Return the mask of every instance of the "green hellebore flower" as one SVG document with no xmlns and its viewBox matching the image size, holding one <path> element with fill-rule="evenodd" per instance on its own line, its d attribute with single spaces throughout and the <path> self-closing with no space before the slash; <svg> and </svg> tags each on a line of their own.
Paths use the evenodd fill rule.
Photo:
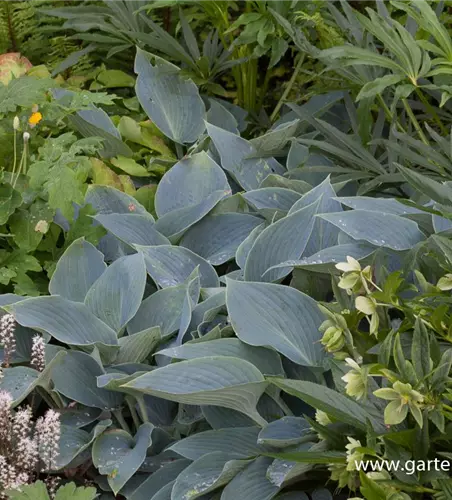
<svg viewBox="0 0 452 500">
<path fill-rule="evenodd" d="M 357 362 L 350 358 L 346 358 L 345 362 L 351 369 L 341 379 L 346 382 L 346 394 L 359 400 L 365 398 L 367 394 L 367 390 L 369 367 L 361 367 Z"/>
<path fill-rule="evenodd" d="M 419 392 L 414 390 L 410 384 L 396 381 L 392 388 L 384 388 L 374 391 L 374 395 L 391 402 L 386 406 L 384 414 L 385 423 L 389 425 L 396 425 L 404 421 L 409 410 L 419 426 L 422 428 L 423 422 L 420 406 L 424 398 Z"/>
<path fill-rule="evenodd" d="M 444 277 L 440 278 L 437 284 L 437 286 L 440 290 L 445 291 L 452 290 L 452 274 L 446 274 Z"/>
</svg>

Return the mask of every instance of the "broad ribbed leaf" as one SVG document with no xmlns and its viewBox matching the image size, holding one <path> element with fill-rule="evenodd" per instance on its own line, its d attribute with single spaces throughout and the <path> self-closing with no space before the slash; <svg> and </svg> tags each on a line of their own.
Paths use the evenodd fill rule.
<svg viewBox="0 0 452 500">
<path fill-rule="evenodd" d="M 199 265 L 199 274 L 202 287 L 215 287 L 219 286 L 218 276 L 214 268 L 204 259 L 186 248 L 175 246 L 164 245 L 158 246 L 135 246 L 139 252 L 143 254 L 146 264 L 147 272 L 158 285 L 163 288 L 183 283 Z"/>
<path fill-rule="evenodd" d="M 126 157 L 131 157 L 133 154 L 132 150 L 121 140 L 121 136 L 108 115 L 104 110 L 92 106 L 93 109 L 87 109 L 79 111 L 76 115 L 71 115 L 69 119 L 71 123 L 83 137 L 99 137 L 103 139 L 103 150 L 100 152 L 103 157 L 109 158 L 120 155 Z"/>
<path fill-rule="evenodd" d="M 234 257 L 238 247 L 249 235 L 251 231 L 262 223 L 262 219 L 250 215 L 238 213 L 226 213 L 218 215 L 210 215 L 188 230 L 185 234 L 180 243 L 181 246 L 188 248 L 215 266 L 223 264 Z"/>
<path fill-rule="evenodd" d="M 61 342 L 72 345 L 91 345 L 97 343 L 109 345 L 117 345 L 117 337 L 115 331 L 99 319 L 83 304 L 70 301 L 58 296 L 32 298 L 4 307 L 14 315 L 17 322 L 24 326 L 48 333 Z"/>
<path fill-rule="evenodd" d="M 401 203 L 395 199 L 389 198 L 374 198 L 362 196 L 357 196 L 353 197 L 336 197 L 335 200 L 350 208 L 357 209 L 379 212 L 402 216 L 403 215 L 423 213 L 421 210 L 411 207 Z"/>
<path fill-rule="evenodd" d="M 410 249 L 425 238 L 415 222 L 399 216 L 385 213 L 381 213 L 365 210 L 352 210 L 344 212 L 328 214 L 320 214 L 319 217 L 333 224 L 355 240 L 364 240 L 376 246 L 380 246 L 390 248 L 394 250 L 406 250 Z"/>
<path fill-rule="evenodd" d="M 256 410 L 256 405 L 267 385 L 264 378 L 257 368 L 249 362 L 235 358 L 223 356 L 214 356 L 194 359 L 168 365 L 145 374 L 128 383 L 124 386 L 144 393 L 186 404 L 211 405 L 229 408 L 242 412 L 254 419 L 257 423 L 262 424 L 263 420 Z"/>
<path fill-rule="evenodd" d="M 164 487 L 176 479 L 179 474 L 190 464 L 189 460 L 180 459 L 182 460 L 176 460 L 168 463 L 148 476 L 132 494 L 128 496 L 128 500 L 148 500 L 153 499 L 155 494 L 156 494 Z"/>
<path fill-rule="evenodd" d="M 137 77 L 135 89 L 138 100 L 148 116 L 165 135 L 177 143 L 183 144 L 195 142 L 205 129 L 204 119 L 205 115 L 205 108 L 197 87 L 191 80 L 181 77 L 177 67 L 161 59 L 153 66 L 149 61 L 142 50 L 137 49 L 135 64 L 135 70 Z"/>
<path fill-rule="evenodd" d="M 93 245 L 82 238 L 79 238 L 70 245 L 59 260 L 57 264 L 49 285 L 49 290 L 52 295 L 58 295 L 72 301 L 83 302 L 89 289 L 92 285 L 101 275 L 105 271 L 106 267 L 103 254 L 96 249 Z"/>
<path fill-rule="evenodd" d="M 277 265 L 276 268 L 288 266 L 298 268 L 307 269 L 310 271 L 329 273 L 334 267 L 336 263 L 342 262 L 346 261 L 347 256 L 351 256 L 357 260 L 361 260 L 370 255 L 376 250 L 376 248 L 366 243 L 358 242 L 339 245 L 324 249 L 317 253 L 308 257 L 303 258 L 299 260 L 290 260 Z"/>
<path fill-rule="evenodd" d="M 160 328 L 158 325 L 144 330 L 132 335 L 127 335 L 120 338 L 119 343 L 120 348 L 115 361 L 116 364 L 125 363 L 139 363 L 144 362 L 147 357 L 155 350 L 161 339 Z"/>
<path fill-rule="evenodd" d="M 319 328 L 324 318 L 317 304 L 313 299 L 293 288 L 280 285 L 264 283 L 253 283 L 228 280 L 227 287 L 227 305 L 232 326 L 237 335 L 243 342 L 256 346 L 269 346 L 281 353 L 298 364 L 308 366 L 322 366 L 324 351 L 320 343 L 321 336 Z"/>
<path fill-rule="evenodd" d="M 342 210 L 341 204 L 334 200 L 336 194 L 330 182 L 329 176 L 324 181 L 307 193 L 290 208 L 289 215 L 319 200 L 319 205 L 317 211 L 320 214 L 325 213 L 338 212 Z M 337 244 L 339 231 L 338 229 L 317 217 L 315 221 L 309 241 L 304 252 L 305 255 L 311 255 L 324 249 L 333 246 Z"/>
<path fill-rule="evenodd" d="M 273 209 L 288 212 L 293 205 L 301 198 L 301 195 L 295 191 L 289 189 L 278 187 L 268 187 L 254 190 L 243 193 L 242 196 L 249 204 L 257 210 L 266 209 Z"/>
<path fill-rule="evenodd" d="M 115 261 L 92 286 L 86 296 L 85 303 L 89 310 L 105 323 L 109 325 L 114 331 L 119 332 L 136 313 L 141 303 L 146 283 L 146 268 L 142 254 L 138 253 L 133 255 L 123 257 Z"/>
<path fill-rule="evenodd" d="M 264 222 L 251 231 L 251 232 L 248 236 L 239 246 L 236 253 L 236 261 L 238 265 L 241 269 L 244 269 L 250 251 L 255 242 L 258 237 L 267 226 Z"/>
<path fill-rule="evenodd" d="M 94 217 L 106 229 L 115 236 L 125 243 L 131 245 L 137 244 L 142 245 L 161 245 L 170 244 L 169 240 L 155 229 L 155 225 L 153 219 L 145 215 L 128 213 L 130 214 L 100 214 Z"/>
<path fill-rule="evenodd" d="M 155 209 L 159 218 L 173 211 L 198 205 L 204 201 L 207 197 L 216 191 L 228 191 L 230 188 L 225 174 L 218 164 L 204 152 L 201 152 L 179 161 L 164 175 L 159 183 L 156 193 L 155 200 Z"/>
<path fill-rule="evenodd" d="M 238 474 L 235 477 L 224 489 L 222 495 L 221 500 L 236 500 L 240 498 L 248 500 L 270 500 L 274 498 L 280 489 L 272 484 L 266 477 L 268 467 L 273 463 L 271 459 L 264 457 L 259 457 Z"/>
<path fill-rule="evenodd" d="M 68 398 L 84 405 L 104 409 L 111 409 L 116 408 L 121 404 L 122 398 L 121 394 L 101 388 L 97 387 L 97 377 L 104 373 L 102 368 L 95 359 L 86 353 L 75 351 L 69 351 L 60 364 L 53 369 L 52 376 L 56 390 Z"/>
<path fill-rule="evenodd" d="M 261 454 L 264 448 L 258 445 L 257 441 L 260 429 L 259 427 L 233 427 L 228 429 L 212 430 L 197 433 L 179 441 L 171 445 L 168 449 L 173 451 L 185 458 L 192 460 L 196 460 L 207 454 L 217 451 L 233 454 L 237 458 L 248 458 Z"/>
<path fill-rule="evenodd" d="M 332 389 L 321 385 L 306 381 L 272 378 L 271 382 L 286 392 L 301 399 L 315 408 L 323 411 L 340 421 L 359 428 L 366 430 L 369 421 L 377 432 L 384 432 L 384 428 L 383 416 L 375 410 L 375 413 L 371 413 L 362 405 Z"/>
<path fill-rule="evenodd" d="M 265 160 L 261 158 L 251 158 L 249 157 L 257 154 L 256 149 L 247 141 L 239 136 L 210 124 L 206 124 L 207 131 L 220 155 L 222 168 L 229 172 L 246 191 L 257 189 L 259 185 L 268 175 L 274 172 Z"/>
<path fill-rule="evenodd" d="M 145 215 L 152 220 L 153 220 L 152 216 L 147 211 L 136 199 L 129 195 L 110 186 L 96 185 L 90 185 L 87 190 L 85 198 L 85 203 L 92 205 L 98 214 L 138 214 Z"/>
<path fill-rule="evenodd" d="M 219 201 L 220 201 L 231 193 L 230 189 L 226 190 L 219 190 L 215 191 L 198 204 L 189 206 L 185 208 L 177 209 L 166 214 L 157 220 L 155 228 L 170 239 L 172 243 L 176 243 L 188 228 L 200 220 L 216 206 Z"/>
<path fill-rule="evenodd" d="M 134 318 L 128 324 L 127 328 L 130 334 L 133 334 L 152 327 L 159 326 L 161 330 L 162 338 L 170 335 L 179 329 L 181 320 L 182 310 L 186 295 L 186 285 L 180 285 L 172 287 L 168 287 L 158 291 L 145 299 L 141 304 Z"/>
<path fill-rule="evenodd" d="M 73 459 L 89 448 L 95 438 L 103 432 L 112 424 L 112 420 L 103 420 L 95 426 L 92 432 L 89 432 L 72 426 L 66 425 L 61 425 L 61 433 L 59 441 L 59 454 L 55 457 L 54 466 L 55 469 L 60 469 L 69 465 Z"/>
<path fill-rule="evenodd" d="M 51 378 L 53 370 L 61 363 L 67 353 L 64 351 L 56 354 L 50 362 L 46 364 L 45 369 L 41 372 L 29 367 L 23 366 L 18 366 L 3 369 L 3 376 L 0 382 L 0 390 L 8 392 L 11 396 L 13 400 L 12 405 L 13 408 L 18 405 L 38 386 L 42 387 L 47 391 L 51 391 Z"/>
<path fill-rule="evenodd" d="M 192 359 L 213 356 L 228 356 L 243 359 L 255 365 L 263 374 L 272 375 L 282 374 L 283 370 L 280 358 L 278 354 L 272 350 L 251 346 L 244 343 L 238 339 L 230 338 L 232 339 L 221 339 L 191 344 L 185 344 L 181 346 L 164 349 L 158 353 L 170 357 L 177 359 Z"/>
<path fill-rule="evenodd" d="M 297 444 L 304 440 L 306 435 L 312 432 L 310 425 L 304 418 L 298 417 L 287 416 L 270 423 L 263 429 L 260 431 L 257 442 L 260 444 L 281 448 Z"/>
<path fill-rule="evenodd" d="M 171 496 L 171 500 L 193 500 L 219 488 L 232 480 L 235 475 L 245 468 L 248 462 L 245 460 L 236 460 L 235 455 L 218 451 L 215 451 L 201 457 L 191 464 L 183 471 L 179 475 L 174 484 Z"/>
<path fill-rule="evenodd" d="M 105 432 L 95 440 L 92 451 L 93 463 L 99 470 L 100 474 L 108 476 L 107 480 L 115 495 L 118 493 L 127 482 L 135 473 L 142 464 L 146 457 L 147 450 L 151 443 L 151 434 L 154 427 L 151 423 L 144 423 L 139 428 L 134 438 L 124 430 L 114 429 Z"/>
<path fill-rule="evenodd" d="M 280 280 L 290 272 L 291 268 L 281 268 L 269 270 L 272 267 L 285 261 L 300 258 L 305 249 L 311 235 L 314 225 L 314 216 L 317 212 L 319 203 L 315 202 L 310 205 L 295 212 L 272 224 L 262 231 L 256 239 L 248 255 L 245 266 L 244 273 L 245 280 L 250 281 L 261 281 L 270 282 Z"/>
</svg>

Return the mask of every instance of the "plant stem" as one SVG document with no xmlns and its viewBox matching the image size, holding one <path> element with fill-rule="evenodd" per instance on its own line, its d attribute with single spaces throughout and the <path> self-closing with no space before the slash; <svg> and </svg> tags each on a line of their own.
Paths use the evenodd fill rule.
<svg viewBox="0 0 452 500">
<path fill-rule="evenodd" d="M 420 138 L 424 144 L 429 145 L 429 142 L 426 137 L 422 130 L 422 129 L 411 108 L 408 103 L 407 99 L 402 99 L 403 104 L 406 111 L 408 115 Z"/>
<path fill-rule="evenodd" d="M 130 396 L 126 396 L 126 401 L 128 405 L 136 430 L 140 427 L 140 421 L 137 413 L 135 407 L 134 399 Z"/>
<path fill-rule="evenodd" d="M 387 119 L 392 125 L 393 121 L 401 133 L 406 133 L 406 131 L 398 121 L 397 119 L 395 120 L 390 110 L 386 104 L 384 100 L 380 94 L 377 94 L 378 99 Z"/>
<path fill-rule="evenodd" d="M 448 135 L 448 131 L 447 129 L 439 117 L 435 109 L 428 101 L 422 92 L 419 88 L 416 88 L 416 93 L 420 99 L 427 109 L 427 110 L 432 116 L 434 120 L 440 128 L 442 135 L 446 136 Z"/>
<path fill-rule="evenodd" d="M 305 54 L 301 54 L 297 64 L 292 75 L 284 92 L 277 104 L 275 108 L 270 117 L 270 121 L 273 122 L 278 114 L 282 106 L 286 100 L 295 82 L 297 76 L 300 71 L 305 58 Z"/>
<path fill-rule="evenodd" d="M 175 143 L 176 151 L 177 156 L 179 160 L 183 158 L 184 154 L 182 145 L 178 143 Z"/>
<path fill-rule="evenodd" d="M 113 414 L 123 430 L 124 430 L 130 434 L 132 434 L 129 426 L 125 420 L 122 414 L 121 410 L 113 410 Z"/>
<path fill-rule="evenodd" d="M 142 396 L 136 396 L 136 398 L 140 412 L 142 421 L 145 422 L 149 422 L 146 405 Z"/>
<path fill-rule="evenodd" d="M 259 112 L 263 105 L 264 99 L 267 92 L 268 87 L 271 75 L 271 72 L 269 67 L 267 67 L 267 68 L 263 84 L 260 90 L 259 100 L 257 106 L 256 111 Z"/>
<path fill-rule="evenodd" d="M 44 389 L 40 387 L 37 387 L 37 391 L 42 398 L 47 404 L 49 407 L 50 408 L 54 408 L 55 404 L 56 403 L 52 400 Z"/>
<path fill-rule="evenodd" d="M 13 141 L 14 147 L 13 145 L 14 150 L 12 175 L 11 178 L 12 179 L 14 175 L 17 163 L 17 132 L 14 128 L 14 136 Z"/>
</svg>

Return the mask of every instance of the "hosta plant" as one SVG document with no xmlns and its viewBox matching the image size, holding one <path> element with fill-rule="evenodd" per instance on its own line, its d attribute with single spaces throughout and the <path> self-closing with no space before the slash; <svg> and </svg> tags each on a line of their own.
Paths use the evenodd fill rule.
<svg viewBox="0 0 452 500">
<path fill-rule="evenodd" d="M 449 215 L 431 207 L 438 201 L 430 190 L 410 204 L 393 198 L 357 196 L 352 186 L 340 197 L 347 184 L 308 170 L 304 179 L 288 176 L 293 154 L 286 159 L 279 153 L 301 122 L 285 122 L 263 136 L 248 141 L 238 135 L 233 115 L 223 113 L 215 125 L 194 88 L 163 64 L 152 66 L 141 52 L 137 57 L 137 96 L 154 123 L 186 153 L 162 178 L 155 194 L 154 217 L 136 198 L 113 187 L 94 185 L 87 189 L 84 204 L 92 206 L 94 222 L 107 232 L 97 246 L 81 238 L 72 243 L 59 260 L 49 286 L 50 296 L 27 298 L 10 294 L 2 295 L 2 308 L 17 321 L 16 350 L 0 386 L 12 388 L 13 406 L 21 405 L 38 390 L 45 397 L 43 404 L 63 414 L 58 469 L 69 475 L 82 471 L 104 490 L 130 498 L 219 498 L 226 500 L 243 495 L 251 499 L 332 497 L 337 487 L 372 499 L 372 491 L 400 494 L 442 492 L 444 478 L 383 478 L 392 489 L 387 490 L 371 476 L 362 477 L 347 468 L 354 452 L 385 458 L 399 454 L 424 458 L 444 451 L 439 443 L 447 439 L 448 355 L 448 308 L 435 312 L 435 324 L 427 318 L 437 302 L 447 297 L 447 255 L 431 267 L 431 253 L 440 251 Z M 40 331 L 46 343 L 46 361 L 50 374 L 43 383 L 37 370 L 24 373 L 21 365 L 31 358 L 29 338 Z M 163 77 L 184 88 L 182 103 L 164 99 Z M 430 332 L 432 365 L 410 358 L 425 348 L 425 332 Z M 406 272 L 414 257 L 417 274 Z M 421 431 L 424 441 L 421 455 L 417 448 Z M 432 432 L 431 446 L 426 442 L 426 431 Z M 400 173 L 415 183 L 401 166 Z"/>
</svg>

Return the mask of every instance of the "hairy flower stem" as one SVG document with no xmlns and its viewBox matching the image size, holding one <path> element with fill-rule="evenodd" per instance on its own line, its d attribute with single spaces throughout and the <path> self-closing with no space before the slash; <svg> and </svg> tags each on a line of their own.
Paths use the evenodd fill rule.
<svg viewBox="0 0 452 500">
<path fill-rule="evenodd" d="M 273 122 L 276 118 L 281 108 L 285 102 L 289 94 L 302 67 L 303 63 L 305 59 L 305 54 L 302 54 L 300 57 L 292 75 L 284 92 L 277 104 L 275 108 L 270 117 L 270 121 Z"/>
</svg>

